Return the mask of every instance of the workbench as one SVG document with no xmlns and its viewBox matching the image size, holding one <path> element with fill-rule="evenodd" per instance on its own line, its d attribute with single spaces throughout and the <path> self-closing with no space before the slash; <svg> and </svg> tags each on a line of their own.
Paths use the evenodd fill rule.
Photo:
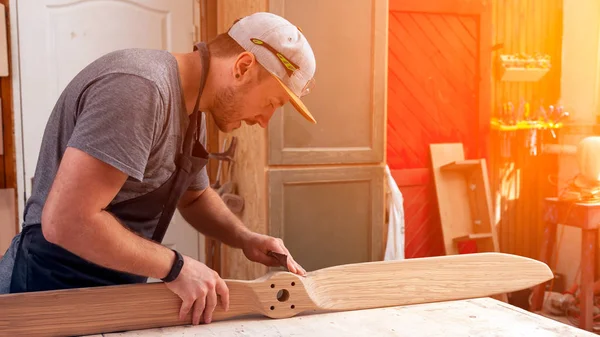
<svg viewBox="0 0 600 337">
<path fill-rule="evenodd" d="M 499 337 L 560 337 L 597 337 L 597 335 L 491 298 L 474 299 L 365 310 L 302 315 L 287 319 L 274 319 L 259 317 L 253 317 L 215 322 L 206 325 L 173 327 L 123 332 L 89 336 L 90 337 L 155 337 L 230 336 L 234 337 L 251 336 L 269 337 L 274 336 L 309 336 L 313 337 L 328 336 L 358 336 L 459 337 L 463 336 L 476 337 L 490 336 Z"/>
<path fill-rule="evenodd" d="M 544 228 L 544 235 L 539 260 L 545 263 L 550 263 L 550 259 L 554 254 L 557 228 L 559 224 L 581 229 L 581 272 L 580 276 L 581 298 L 581 307 L 582 315 L 579 327 L 592 332 L 593 326 L 594 292 L 597 233 L 600 226 L 600 202 L 588 203 L 563 200 L 555 197 L 545 199 L 543 208 Z M 535 312 L 541 310 L 546 288 L 544 283 L 534 288 L 530 310 Z"/>
</svg>

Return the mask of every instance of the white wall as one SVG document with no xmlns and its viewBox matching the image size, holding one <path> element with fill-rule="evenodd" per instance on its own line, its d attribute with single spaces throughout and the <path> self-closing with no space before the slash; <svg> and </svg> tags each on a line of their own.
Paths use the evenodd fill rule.
<svg viewBox="0 0 600 337">
<path fill-rule="evenodd" d="M 598 100 L 600 73 L 599 51 L 600 31 L 600 0 L 564 0 L 564 16 L 562 56 L 562 70 L 561 87 L 563 102 L 571 115 L 571 120 L 577 123 L 596 123 L 596 116 L 599 111 Z"/>
<path fill-rule="evenodd" d="M 561 94 L 565 110 L 571 114 L 571 122 L 578 124 L 595 124 L 600 110 L 599 102 L 600 84 L 600 0 L 564 0 Z M 579 282 L 578 273 L 581 245 L 581 231 L 576 228 L 559 226 L 557 233 L 557 239 L 560 243 L 556 251 L 557 263 L 556 270 L 566 276 L 566 287 L 570 286 L 575 281 Z M 560 156 L 559 175 L 560 183 L 559 188 L 565 187 L 565 181 L 578 174 L 578 167 L 575 155 L 564 154 Z M 589 135 L 584 133 L 565 134 L 561 139 L 561 143 L 567 145 L 575 145 L 583 138 Z"/>
</svg>

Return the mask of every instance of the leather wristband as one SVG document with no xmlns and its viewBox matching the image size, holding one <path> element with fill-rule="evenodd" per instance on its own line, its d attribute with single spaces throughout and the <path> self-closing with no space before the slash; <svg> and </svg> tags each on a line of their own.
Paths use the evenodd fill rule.
<svg viewBox="0 0 600 337">
<path fill-rule="evenodd" d="M 176 250 L 172 249 L 172 250 L 176 255 L 175 261 L 174 262 L 167 276 L 161 279 L 164 282 L 171 282 L 175 280 L 177 278 L 181 271 L 184 264 L 184 260 L 182 255 L 178 252 Z"/>
</svg>

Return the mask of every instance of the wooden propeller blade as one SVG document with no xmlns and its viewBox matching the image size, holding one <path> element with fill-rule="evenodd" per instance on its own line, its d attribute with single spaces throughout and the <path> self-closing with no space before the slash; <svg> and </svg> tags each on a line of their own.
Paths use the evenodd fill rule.
<svg viewBox="0 0 600 337">
<path fill-rule="evenodd" d="M 538 261 L 518 256 L 499 253 L 480 253 L 391 261 L 384 261 L 343 265 L 316 270 L 303 277 L 287 272 L 274 272 L 252 281 L 226 280 L 230 294 L 230 309 L 225 311 L 217 305 L 212 321 L 229 319 L 252 314 L 278 318 L 290 317 L 309 311 L 353 310 L 480 297 L 524 289 L 547 281 L 554 276 L 547 265 Z M 94 334 L 191 324 L 191 313 L 183 321 L 178 319 L 181 300 L 162 283 L 112 286 L 0 295 L 0 331 L 11 336 L 57 336 Z"/>
<path fill-rule="evenodd" d="M 553 273 L 547 265 L 539 261 L 519 256 L 500 253 L 481 253 L 477 254 L 452 255 L 428 258 L 409 259 L 401 261 L 383 261 L 360 265 L 336 266 L 315 271 L 303 283 L 319 309 L 336 310 L 351 310 L 463 299 L 489 296 L 521 290 L 540 284 L 553 278 Z"/>
</svg>

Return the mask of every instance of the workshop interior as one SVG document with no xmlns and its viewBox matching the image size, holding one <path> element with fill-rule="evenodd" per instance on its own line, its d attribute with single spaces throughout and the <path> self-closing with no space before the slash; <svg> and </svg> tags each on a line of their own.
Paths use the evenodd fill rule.
<svg viewBox="0 0 600 337">
<path fill-rule="evenodd" d="M 316 58 L 315 88 L 303 100 L 318 122 L 311 125 L 289 103 L 276 110 L 267 127 L 245 125 L 230 133 L 222 133 L 208 116 L 205 141 L 210 155 L 206 168 L 213 188 L 229 208 L 250 230 L 283 239 L 295 260 L 315 278 L 304 284 L 280 269 L 250 262 L 241 251 L 194 230 L 176 211 L 162 243 L 207 265 L 225 279 L 250 282 L 279 271 L 270 288 L 282 281 L 289 286 L 255 318 L 233 319 L 185 329 L 165 318 L 178 310 L 155 278 L 147 288 L 122 288 L 76 293 L 0 295 L 0 335 L 47 336 L 70 334 L 104 336 L 156 336 L 182 336 L 197 330 L 198 335 L 265 336 L 297 335 L 318 336 L 382 335 L 417 336 L 535 336 L 535 331 L 545 331 L 544 336 L 590 336 L 600 333 L 600 75 L 600 0 L 120 0 L 116 1 L 30 0 L 0 0 L 0 255 L 4 254 L 22 226 L 24 208 L 35 182 L 34 174 L 46 123 L 62 90 L 89 62 L 111 51 L 127 48 L 146 48 L 185 52 L 227 30 L 235 20 L 258 11 L 278 14 L 298 26 L 311 44 Z M 299 317 L 275 313 L 278 304 L 293 300 L 300 285 L 310 294 L 291 305 L 292 309 L 312 308 L 341 311 L 333 313 L 312 313 Z M 105 317 L 61 325 L 61 311 L 75 308 L 79 314 L 105 312 Z M 122 314 L 108 313 L 109 298 L 134 312 L 136 302 L 148 314 L 137 317 L 124 308 Z M 519 285 L 499 293 L 478 289 L 510 279 Z M 552 276 L 533 281 L 534 268 L 546 265 Z M 352 288 L 364 290 L 373 297 L 352 303 Z M 259 304 L 270 289 L 247 286 Z M 336 278 L 335 294 L 312 288 Z M 284 267 L 286 256 L 273 255 Z M 31 317 L 30 325 L 14 317 Z M 412 301 L 402 302 L 405 290 Z M 35 325 L 37 314 L 45 324 Z"/>
</svg>

